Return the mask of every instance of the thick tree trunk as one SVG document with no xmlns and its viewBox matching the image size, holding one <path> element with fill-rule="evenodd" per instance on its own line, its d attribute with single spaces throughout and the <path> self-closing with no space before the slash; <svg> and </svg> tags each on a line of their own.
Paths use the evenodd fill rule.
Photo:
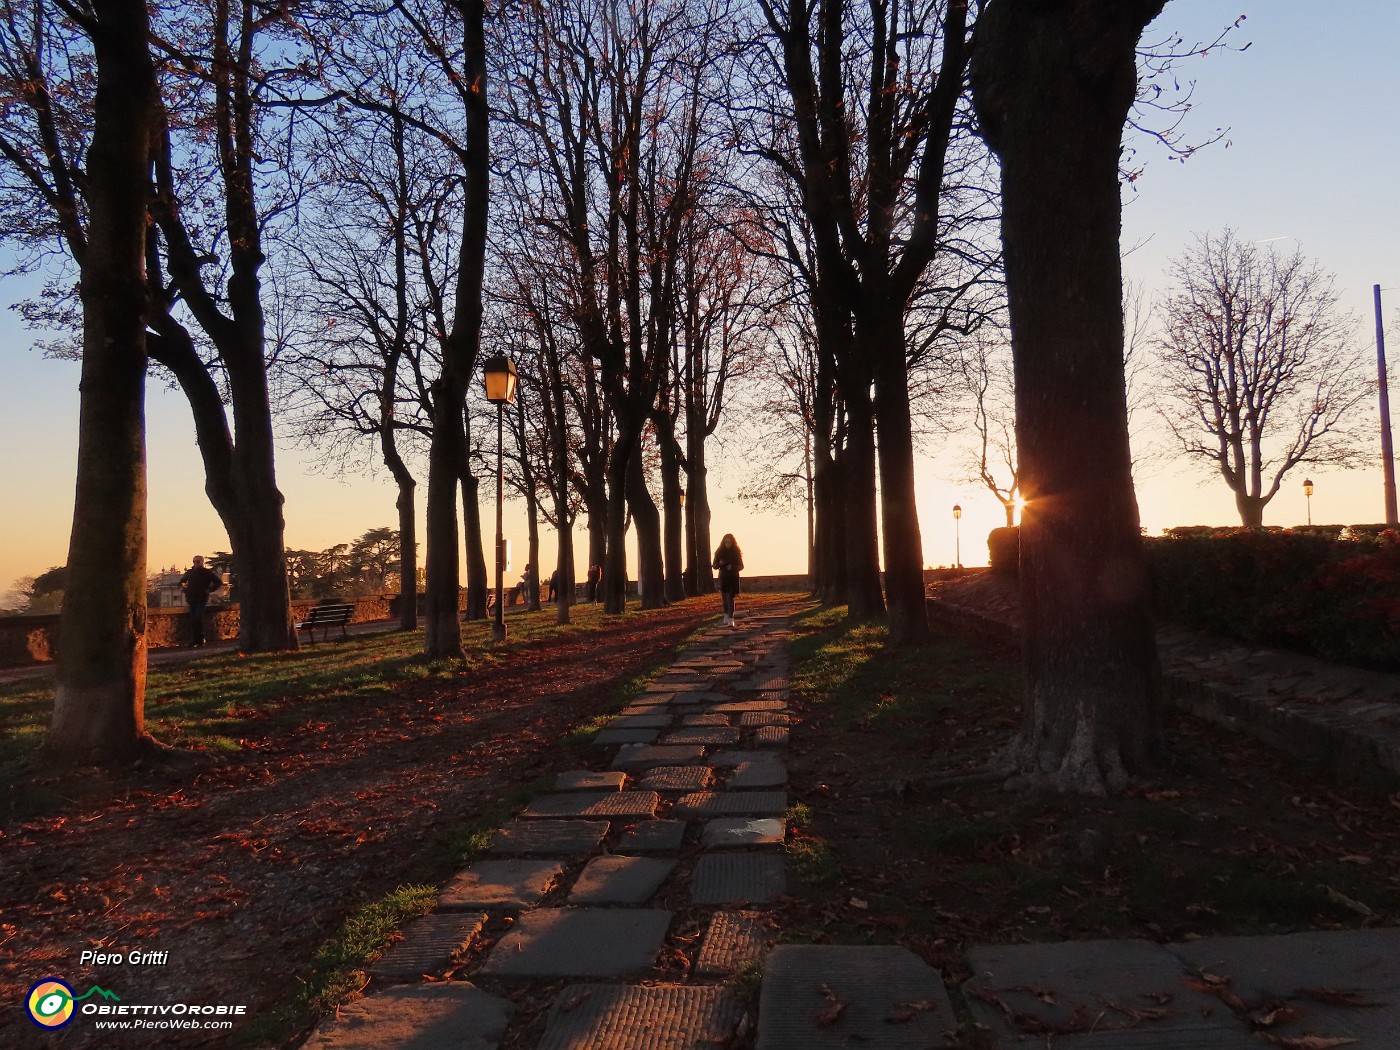
<svg viewBox="0 0 1400 1050">
<path fill-rule="evenodd" d="M 639 442 L 634 448 L 627 475 L 627 500 L 637 538 L 639 592 L 643 609 L 660 608 L 666 606 L 664 566 L 660 515 L 646 485 L 642 457 L 642 448 Z"/>
<path fill-rule="evenodd" d="M 982 15 L 973 66 L 974 97 L 984 133 L 1001 158 L 1004 244 L 1014 360 L 1021 490 L 1026 500 L 1021 529 L 1021 579 L 1027 702 L 1024 729 L 1010 755 L 1027 783 L 1068 792 L 1100 795 L 1149 770 L 1158 745 L 1159 675 L 1149 603 L 1150 594 L 1131 473 L 1122 347 L 1119 160 L 1122 130 L 1136 87 L 1135 48 L 1142 29 L 1161 8 L 1162 0 L 1128 0 L 1110 5 L 1079 0 L 1043 5 L 992 0 Z"/>
<path fill-rule="evenodd" d="M 480 480 L 468 470 L 464 470 L 461 480 L 464 522 L 466 569 L 467 582 L 464 618 L 468 621 L 479 621 L 487 619 L 488 598 L 491 588 L 492 565 L 487 564 L 480 506 Z"/>
<path fill-rule="evenodd" d="M 868 383 L 850 383 L 857 394 L 847 393 L 846 400 L 849 422 L 844 463 L 842 496 L 845 502 L 839 511 L 844 515 L 845 549 L 848 611 L 851 617 L 875 617 L 884 615 L 885 608 L 880 579 L 876 495 L 876 459 L 872 409 L 868 396 L 859 391 L 868 390 Z"/>
<path fill-rule="evenodd" d="M 886 596 L 889 610 L 889 637 L 893 644 L 919 645 L 928 640 L 929 632 L 923 574 L 923 550 L 916 503 L 912 425 L 904 341 L 902 304 L 887 304 L 880 314 L 861 323 L 859 336 L 867 345 L 880 344 L 880 352 L 870 351 L 868 356 L 875 361 L 875 409 L 879 434 L 878 453 Z"/>
<path fill-rule="evenodd" d="M 609 529 L 609 504 L 604 493 L 598 493 L 591 490 L 585 493 L 586 522 L 589 564 L 606 570 Z M 601 591 L 595 598 L 602 598 Z"/>
<path fill-rule="evenodd" d="M 461 658 L 463 654 L 458 606 L 460 587 L 459 538 L 456 500 L 465 450 L 461 399 L 444 376 L 432 385 L 433 429 L 429 452 L 428 492 L 427 502 L 424 631 L 424 655 L 430 658 Z"/>
<path fill-rule="evenodd" d="M 814 486 L 817 505 L 817 543 L 819 551 L 819 576 L 815 595 L 825 606 L 846 604 L 848 591 L 846 565 L 847 542 L 845 533 L 843 469 L 844 457 L 843 451 L 838 457 L 817 459 Z"/>
<path fill-rule="evenodd" d="M 708 476 L 706 442 L 702 434 L 696 433 L 687 437 L 688 485 L 686 513 L 687 535 L 687 569 L 688 593 L 698 595 L 714 593 L 715 581 L 711 564 L 713 548 L 711 526 L 712 511 L 708 495 Z"/>
<path fill-rule="evenodd" d="M 396 503 L 399 521 L 400 553 L 400 630 L 413 631 L 417 629 L 418 617 L 417 604 L 417 554 L 415 497 L 416 483 L 411 478 L 399 481 L 399 493 Z"/>
<path fill-rule="evenodd" d="M 539 559 L 540 544 L 538 500 L 531 489 L 527 493 L 527 591 L 526 598 L 528 611 L 537 612 L 541 609 Z M 560 587 L 564 586 L 560 577 Z"/>
<path fill-rule="evenodd" d="M 155 748 L 142 722 L 146 668 L 146 479 L 144 405 L 148 297 L 144 264 L 151 139 L 156 118 L 156 77 L 147 47 L 148 21 L 143 0 L 113 0 L 97 9 L 93 39 L 97 68 L 94 133 L 87 159 L 90 237 L 82 264 L 83 346 L 76 495 L 68 561 L 68 582 L 61 617 L 61 637 L 54 711 L 43 749 L 55 764 L 125 763 Z"/>
<path fill-rule="evenodd" d="M 620 425 L 610 454 L 607 473 L 609 496 L 607 508 L 607 542 L 603 569 L 602 588 L 605 614 L 619 614 L 625 612 L 627 579 L 627 569 L 625 543 L 627 520 L 626 490 L 630 461 L 638 444 L 637 437 Z"/>
<path fill-rule="evenodd" d="M 674 419 L 662 413 L 655 421 L 661 461 L 662 503 L 664 514 L 662 542 L 664 562 L 664 601 L 669 602 L 682 600 L 686 596 L 684 546 L 685 532 L 684 509 L 681 505 L 681 479 L 679 447 L 674 436 Z"/>
<path fill-rule="evenodd" d="M 1235 501 L 1242 525 L 1247 528 L 1262 528 L 1264 510 L 1267 501 L 1259 497 L 1254 497 L 1238 491 L 1235 494 Z"/>
</svg>

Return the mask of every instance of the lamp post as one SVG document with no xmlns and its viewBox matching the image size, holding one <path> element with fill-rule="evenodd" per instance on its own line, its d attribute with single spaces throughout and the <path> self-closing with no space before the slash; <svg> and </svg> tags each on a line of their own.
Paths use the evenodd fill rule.
<svg viewBox="0 0 1400 1050">
<path fill-rule="evenodd" d="M 501 643 L 506 639 L 503 592 L 504 576 L 503 495 L 503 415 L 505 406 L 515 402 L 517 372 L 513 361 L 502 353 L 487 360 L 483 367 L 486 398 L 497 407 L 498 429 L 496 503 L 496 590 L 495 615 L 492 631 L 493 642 Z"/>
<path fill-rule="evenodd" d="M 1311 497 L 1314 491 L 1314 483 L 1309 479 L 1305 479 L 1303 485 L 1307 506 L 1307 524 L 1311 527 L 1311 511 L 1310 507 Z"/>
<path fill-rule="evenodd" d="M 960 519 L 962 515 L 962 509 L 959 504 L 954 504 L 953 509 L 953 515 L 955 522 L 955 563 L 956 567 L 961 568 L 960 546 Z"/>
</svg>

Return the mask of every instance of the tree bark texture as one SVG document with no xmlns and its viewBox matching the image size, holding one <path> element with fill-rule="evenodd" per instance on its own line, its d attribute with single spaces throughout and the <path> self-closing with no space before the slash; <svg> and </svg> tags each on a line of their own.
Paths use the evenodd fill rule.
<svg viewBox="0 0 1400 1050">
<path fill-rule="evenodd" d="M 54 710 L 44 747 L 48 759 L 61 764 L 122 763 L 136 758 L 155 745 L 144 729 L 143 711 L 146 670 L 146 483 L 144 401 L 148 299 L 145 274 L 146 208 L 149 190 L 150 147 L 156 124 L 156 74 L 147 48 L 148 22 L 144 0 L 111 0 L 97 8 L 89 26 L 97 65 L 94 132 L 88 156 L 89 240 L 81 272 L 83 346 L 76 495 L 68 561 L 68 583 L 60 622 L 61 640 Z"/>
<path fill-rule="evenodd" d="M 904 309 L 902 303 L 891 303 L 876 318 L 870 310 L 856 328 L 864 343 L 885 343 L 885 352 L 869 355 L 874 362 L 875 411 L 878 433 L 879 492 L 890 641 L 896 645 L 917 645 L 928 641 L 929 629 L 923 575 L 923 549 L 916 504 L 912 426 L 904 345 Z M 897 354 L 889 346 L 898 346 Z"/>
<path fill-rule="evenodd" d="M 407 484 L 399 481 L 399 492 L 396 503 L 399 522 L 400 564 L 400 629 L 404 631 L 416 631 L 418 622 L 417 597 L 417 550 L 415 497 L 416 483 L 409 477 Z"/>
<path fill-rule="evenodd" d="M 655 503 L 647 487 L 642 459 L 642 447 L 639 442 L 635 447 L 628 467 L 627 486 L 627 501 L 637 538 L 639 593 L 643 609 L 661 608 L 667 604 L 665 593 L 665 570 L 662 546 L 661 519 Z"/>
<path fill-rule="evenodd" d="M 429 451 L 426 533 L 424 632 L 424 655 L 430 658 L 461 658 L 463 654 L 458 608 L 460 584 L 459 537 L 456 503 L 465 451 L 461 395 L 445 374 L 431 385 L 433 428 Z"/>
<path fill-rule="evenodd" d="M 1016 385 L 1017 439 L 1025 504 L 1020 534 L 1026 706 L 1023 731 L 1010 755 L 1029 784 L 1072 793 L 1103 795 L 1150 768 L 1158 743 L 1159 675 L 1129 450 L 1123 352 L 1118 165 L 1123 127 L 1136 87 L 1135 50 L 1141 31 L 1160 10 L 1164 0 L 991 0 L 982 15 L 972 69 L 974 98 L 985 136 L 1001 158 L 1004 244 Z"/>
<path fill-rule="evenodd" d="M 491 570 L 485 554 L 485 537 L 483 533 L 480 504 L 480 479 L 465 468 L 461 477 L 466 565 L 466 599 L 464 617 L 467 621 L 479 621 L 487 619 L 488 596 L 491 589 Z"/>
<path fill-rule="evenodd" d="M 868 394 L 869 384 L 850 384 L 858 393 L 845 395 L 849 424 L 844 460 L 842 495 L 843 502 L 846 573 L 846 596 L 849 615 L 854 618 L 879 617 L 886 612 L 880 576 L 876 491 L 876 455 L 873 412 Z"/>
</svg>

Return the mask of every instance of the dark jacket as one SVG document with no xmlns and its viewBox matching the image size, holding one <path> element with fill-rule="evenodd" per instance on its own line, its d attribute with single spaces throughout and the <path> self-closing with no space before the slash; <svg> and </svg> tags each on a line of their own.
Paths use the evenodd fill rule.
<svg viewBox="0 0 1400 1050">
<path fill-rule="evenodd" d="M 736 550 L 720 547 L 716 551 L 711 567 L 718 570 L 718 577 L 719 589 L 723 592 L 738 593 L 739 587 L 740 573 L 744 567 L 741 555 Z"/>
<path fill-rule="evenodd" d="M 208 568 L 202 566 L 198 568 L 192 568 L 180 577 L 180 582 L 188 604 L 202 604 L 206 602 L 210 593 L 219 589 L 223 586 L 220 576 Z"/>
</svg>

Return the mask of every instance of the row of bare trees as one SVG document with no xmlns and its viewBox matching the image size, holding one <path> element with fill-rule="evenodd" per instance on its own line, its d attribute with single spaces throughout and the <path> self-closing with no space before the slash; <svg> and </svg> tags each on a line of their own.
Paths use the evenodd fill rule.
<svg viewBox="0 0 1400 1050">
<path fill-rule="evenodd" d="M 78 486 L 52 753 L 69 760 L 124 759 L 153 748 L 140 723 L 144 672 L 144 462 L 141 396 L 148 355 L 173 374 L 192 403 L 210 498 L 225 518 L 244 590 L 246 648 L 294 646 L 273 454 L 269 367 L 288 365 L 309 430 L 369 439 L 398 483 L 403 579 L 416 577 L 413 448 L 427 447 L 425 654 L 460 657 L 458 499 L 466 519 L 469 604 L 485 598 L 471 386 L 485 339 L 512 346 L 527 378 L 511 414 L 511 481 L 526 501 L 534 566 L 541 518 L 560 532 L 558 572 L 572 580 L 572 522 L 586 514 L 591 564 L 602 564 L 606 610 L 623 610 L 628 526 L 635 532 L 644 606 L 709 586 L 708 448 L 731 387 L 760 347 L 780 347 L 777 371 L 790 383 L 816 508 L 811 534 L 817 588 L 861 617 L 887 612 L 894 643 L 917 643 L 928 634 L 913 475 L 920 395 L 952 380 L 948 342 L 972 335 L 1002 307 L 1002 267 L 1014 358 L 1028 697 L 1026 724 L 1007 766 L 1031 782 L 1101 793 L 1152 765 L 1157 678 L 1129 453 L 1118 236 L 1120 138 L 1136 93 L 1138 39 L 1164 0 L 1070 1 L 1071 15 L 1010 0 L 755 0 L 583 0 L 565 5 L 525 0 L 489 20 L 482 0 L 396 0 L 381 7 L 198 0 L 164 9 L 150 26 L 143 3 L 24 0 L 0 8 L 10 105 L 0 120 L 9 237 L 34 253 L 65 252 L 80 278 L 34 307 L 48 319 L 82 312 L 84 376 Z"/>
</svg>

